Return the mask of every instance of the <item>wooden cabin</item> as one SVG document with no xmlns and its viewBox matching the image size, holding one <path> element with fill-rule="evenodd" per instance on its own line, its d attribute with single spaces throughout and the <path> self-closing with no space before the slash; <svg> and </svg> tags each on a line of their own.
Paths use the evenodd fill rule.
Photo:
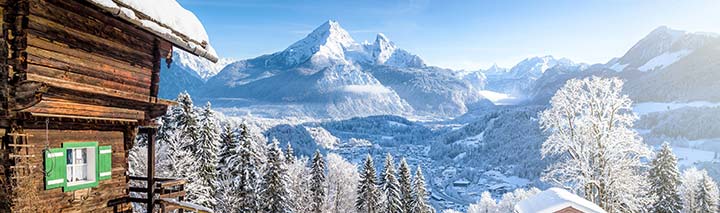
<svg viewBox="0 0 720 213">
<path fill-rule="evenodd" d="M 159 74 L 163 57 L 169 64 L 174 46 L 214 62 L 218 60 L 209 46 L 206 33 L 195 16 L 172 0 L 0 0 L 0 19 L 2 23 L 2 36 L 0 40 L 0 94 L 2 105 L 0 112 L 0 133 L 3 137 L 0 149 L 0 212 L 132 212 L 132 202 L 145 203 L 149 211 L 164 207 L 183 207 L 183 198 L 182 180 L 154 177 L 154 137 L 157 126 L 155 119 L 164 114 L 172 102 L 158 98 Z M 128 171 L 128 152 L 138 134 L 148 134 L 148 177 L 130 177 Z M 129 187 L 130 181 L 141 181 L 145 187 Z M 163 8 L 148 8 L 144 3 L 163 4 Z M 167 17 L 168 13 L 162 10 L 175 10 L 177 17 Z"/>
</svg>

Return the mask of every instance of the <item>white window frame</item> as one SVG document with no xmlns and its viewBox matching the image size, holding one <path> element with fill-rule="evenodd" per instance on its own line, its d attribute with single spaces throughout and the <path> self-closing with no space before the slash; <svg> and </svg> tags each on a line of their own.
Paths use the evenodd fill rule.
<svg viewBox="0 0 720 213">
<path fill-rule="evenodd" d="M 73 158 L 71 162 L 67 162 L 66 167 L 66 181 L 67 186 L 73 186 L 91 183 L 96 181 L 96 177 L 97 161 L 97 152 L 95 147 L 74 147 L 70 148 L 66 148 L 66 154 L 68 154 L 67 158 Z M 73 180 L 72 176 L 74 171 L 78 168 L 82 168 L 84 166 L 86 179 L 82 180 Z M 85 158 L 87 162 L 85 163 L 74 163 L 76 154 L 75 153 L 84 149 L 86 154 Z M 69 150 L 72 154 L 68 153 Z"/>
</svg>

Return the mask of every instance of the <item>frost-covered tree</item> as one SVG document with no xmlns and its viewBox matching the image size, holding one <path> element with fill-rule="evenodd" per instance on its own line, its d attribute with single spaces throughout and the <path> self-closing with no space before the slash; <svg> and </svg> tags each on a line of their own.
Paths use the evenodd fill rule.
<svg viewBox="0 0 720 213">
<path fill-rule="evenodd" d="M 428 194 L 425 183 L 424 176 L 422 172 L 421 167 L 418 165 L 415 176 L 413 185 L 414 187 L 414 193 L 412 205 L 413 211 L 411 212 L 418 213 L 435 213 L 434 209 L 429 205 L 427 200 Z"/>
<path fill-rule="evenodd" d="M 468 212 L 466 213 L 494 213 L 498 212 L 497 209 L 497 204 L 496 202 L 488 191 L 484 191 L 481 195 L 481 196 L 480 200 L 476 203 L 475 204 L 471 204 L 468 208 Z"/>
<path fill-rule="evenodd" d="M 703 213 L 718 212 L 718 202 L 717 187 L 715 183 L 707 177 L 703 177 L 699 184 L 696 199 L 697 208 L 695 212 L 705 212 Z"/>
<path fill-rule="evenodd" d="M 680 195 L 683 206 L 683 211 L 681 212 L 688 213 L 703 212 L 703 205 L 705 205 L 704 201 L 705 197 L 710 197 L 710 200 L 715 200 L 715 206 L 717 206 L 717 201 L 720 196 L 720 192 L 718 190 L 717 185 L 707 173 L 705 170 L 699 170 L 693 167 L 684 171 L 681 178 Z M 712 202 L 708 202 L 706 203 L 712 204 Z M 704 193 L 703 190 L 707 190 Z"/>
<path fill-rule="evenodd" d="M 262 196 L 264 211 L 270 213 L 285 213 L 294 212 L 291 208 L 289 197 L 288 188 L 289 177 L 287 175 L 287 168 L 286 168 L 284 156 L 277 140 L 273 140 L 268 150 L 267 157 L 267 167 L 263 177 L 263 189 L 261 194 Z"/>
<path fill-rule="evenodd" d="M 324 212 L 341 212 L 352 213 L 357 211 L 355 207 L 355 202 L 358 197 L 357 190 L 359 179 L 359 174 L 355 165 L 347 161 L 339 155 L 330 152 L 327 156 L 327 185 L 328 189 L 326 199 L 324 203 L 325 205 Z"/>
<path fill-rule="evenodd" d="M 360 213 L 376 213 L 381 212 L 380 199 L 380 194 L 378 191 L 376 181 L 376 172 L 373 161 L 372 157 L 368 154 L 365 160 L 363 169 L 360 174 L 360 180 L 358 188 L 358 198 L 356 202 L 356 207 Z"/>
<path fill-rule="evenodd" d="M 237 171 L 233 171 L 229 166 L 229 161 L 235 161 L 238 156 L 238 148 L 240 144 L 237 135 L 233 126 L 230 122 L 224 125 L 222 133 L 220 136 L 220 149 L 218 155 L 218 169 L 220 174 L 225 173 L 231 173 L 235 175 Z"/>
<path fill-rule="evenodd" d="M 650 151 L 633 128 L 633 123 L 637 118 L 631 111 L 632 101 L 625 95 L 621 94 L 623 83 L 619 78 L 606 78 L 593 77 L 589 78 L 569 80 L 550 100 L 551 107 L 540 114 L 540 125 L 550 135 L 542 145 L 541 152 L 544 158 L 551 156 L 557 159 L 547 170 L 541 179 L 552 184 L 567 187 L 610 212 L 636 212 L 642 210 L 652 203 L 653 198 L 648 196 L 649 183 L 643 172 L 647 170 L 642 160 L 650 155 Z"/>
<path fill-rule="evenodd" d="M 218 154 L 218 150 L 220 138 L 220 129 L 217 118 L 211 108 L 211 104 L 208 102 L 201 112 L 199 118 L 199 123 L 200 127 L 198 133 L 198 139 L 195 144 L 196 148 L 194 153 L 194 157 L 198 168 L 198 175 L 196 181 L 199 188 L 195 192 L 188 195 L 188 199 L 192 200 L 196 203 L 208 207 L 215 207 L 217 203 L 215 195 L 215 181 L 217 180 Z"/>
<path fill-rule="evenodd" d="M 682 209 L 682 205 L 678 190 L 680 183 L 680 176 L 677 164 L 677 159 L 673 153 L 668 143 L 664 143 L 651 163 L 650 175 L 649 177 L 651 184 L 651 196 L 656 197 L 656 199 L 652 207 L 655 213 L 679 213 Z"/>
<path fill-rule="evenodd" d="M 244 212 L 257 212 L 261 211 L 262 207 L 260 199 L 258 195 L 261 191 L 259 188 L 262 181 L 261 171 L 258 165 L 262 163 L 258 156 L 258 151 L 251 140 L 250 133 L 244 124 L 240 126 L 242 131 L 239 140 L 240 146 L 236 148 L 239 158 L 231 159 L 228 163 L 232 170 L 239 172 L 238 176 L 234 179 L 235 193 L 239 199 L 237 210 Z"/>
<path fill-rule="evenodd" d="M 220 138 L 220 148 L 218 156 L 217 178 L 215 182 L 216 188 L 216 193 L 217 205 L 216 210 L 222 212 L 229 212 L 239 208 L 238 205 L 240 198 L 235 193 L 238 189 L 236 176 L 237 178 L 241 172 L 235 167 L 231 166 L 229 162 L 238 162 L 240 155 L 238 152 L 239 148 L 239 141 L 231 123 L 227 123 L 223 128 Z"/>
<path fill-rule="evenodd" d="M 311 174 L 310 168 L 306 166 L 308 163 L 307 157 L 303 157 L 297 158 L 292 164 L 288 164 L 289 190 L 288 190 L 292 208 L 296 212 L 311 212 L 313 203 L 312 199 L 311 186 L 310 180 Z"/>
<path fill-rule="evenodd" d="M 311 180 L 312 204 L 312 212 L 317 213 L 322 213 L 323 202 L 325 198 L 325 178 L 326 180 L 325 171 L 325 163 L 322 155 L 319 150 L 316 150 L 313 157 L 313 161 L 311 171 Z"/>
<path fill-rule="evenodd" d="M 391 154 L 387 153 L 385 160 L 384 169 L 380 177 L 380 186 L 382 190 L 384 198 L 385 204 L 384 208 L 384 212 L 393 213 L 403 213 L 403 207 L 401 201 L 399 185 L 396 175 L 393 158 Z"/>
<path fill-rule="evenodd" d="M 288 142 L 286 147 L 285 154 L 285 158 L 288 165 L 293 164 L 296 159 L 295 154 L 294 156 L 294 151 L 292 147 L 291 143 Z"/>
<path fill-rule="evenodd" d="M 536 188 L 532 188 L 528 189 L 518 188 L 512 192 L 504 193 L 501 199 L 498 203 L 496 208 L 497 212 L 514 212 L 514 206 L 521 201 L 540 192 L 540 190 Z"/>
<path fill-rule="evenodd" d="M 413 203 L 413 197 L 412 178 L 410 168 L 405 159 L 406 158 L 401 158 L 399 169 L 399 177 L 400 193 L 403 212 L 412 212 L 413 210 L 412 201 Z"/>
</svg>

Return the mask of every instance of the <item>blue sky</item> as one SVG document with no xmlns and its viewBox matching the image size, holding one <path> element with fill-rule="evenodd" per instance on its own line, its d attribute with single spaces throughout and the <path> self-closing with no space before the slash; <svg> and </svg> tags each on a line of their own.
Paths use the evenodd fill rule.
<svg viewBox="0 0 720 213">
<path fill-rule="evenodd" d="M 377 33 L 381 32 L 400 47 L 420 56 L 430 65 L 459 69 L 474 69 L 485 68 L 495 63 L 508 68 L 526 57 L 546 55 L 569 58 L 575 61 L 589 63 L 603 63 L 615 56 L 620 56 L 636 42 L 658 26 L 665 25 L 671 28 L 695 32 L 720 32 L 720 0 L 686 0 L 682 1 L 660 0 L 547 0 L 504 1 L 408 0 L 391 1 L 352 0 L 290 0 L 284 1 L 262 0 L 178 0 L 185 8 L 194 12 L 204 24 L 213 45 L 222 57 L 245 59 L 282 50 L 299 39 L 327 20 L 336 20 L 359 42 L 365 40 L 373 41 Z"/>
</svg>

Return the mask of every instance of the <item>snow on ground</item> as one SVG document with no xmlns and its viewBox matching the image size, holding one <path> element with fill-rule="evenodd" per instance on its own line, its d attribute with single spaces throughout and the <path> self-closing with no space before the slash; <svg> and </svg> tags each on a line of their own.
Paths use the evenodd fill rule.
<svg viewBox="0 0 720 213">
<path fill-rule="evenodd" d="M 711 161 L 714 159 L 715 153 L 710 151 L 706 151 L 692 148 L 672 147 L 673 151 L 678 158 L 678 162 L 679 166 L 684 167 L 691 166 L 699 162 Z"/>
<path fill-rule="evenodd" d="M 609 67 L 609 69 L 615 70 L 613 71 L 619 72 L 623 71 L 628 65 L 629 64 L 622 64 L 616 63 Z"/>
<path fill-rule="evenodd" d="M 487 90 L 480 90 L 479 92 L 482 96 L 486 98 L 492 102 L 496 105 L 513 105 L 518 104 L 516 103 L 520 101 L 518 97 L 511 96 L 508 94 Z"/>
<path fill-rule="evenodd" d="M 643 71 L 649 71 L 657 69 L 661 69 L 676 62 L 682 58 L 692 53 L 692 50 L 686 49 L 670 53 L 664 53 L 661 55 L 657 56 L 638 68 L 638 70 Z"/>
<path fill-rule="evenodd" d="M 696 101 L 694 102 L 687 102 L 683 103 L 675 102 L 651 102 L 635 103 L 633 106 L 633 112 L 640 116 L 643 115 L 655 112 L 659 112 L 668 111 L 685 107 L 715 107 L 720 106 L 720 103 L 716 103 L 703 101 Z"/>
<path fill-rule="evenodd" d="M 553 187 L 553 188 L 548 189 L 519 202 L 515 207 L 515 211 L 521 213 L 548 213 L 557 212 L 570 206 L 582 212 L 595 213 L 606 213 L 603 209 L 591 202 L 563 189 Z"/>
</svg>

